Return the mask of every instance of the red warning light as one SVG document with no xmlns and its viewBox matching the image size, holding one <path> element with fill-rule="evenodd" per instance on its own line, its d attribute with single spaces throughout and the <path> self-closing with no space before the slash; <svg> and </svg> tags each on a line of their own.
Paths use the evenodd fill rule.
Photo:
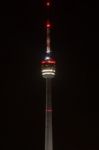
<svg viewBox="0 0 99 150">
<path fill-rule="evenodd" d="M 44 111 L 48 112 L 52 112 L 52 109 L 47 109 Z"/>
<path fill-rule="evenodd" d="M 56 61 L 54 60 L 45 60 L 41 61 L 41 64 L 56 64 Z"/>
<path fill-rule="evenodd" d="M 46 6 L 50 6 L 50 2 L 46 2 Z"/>
<path fill-rule="evenodd" d="M 46 5 L 46 6 L 50 6 L 51 5 L 50 0 L 47 0 Z"/>
<path fill-rule="evenodd" d="M 47 6 L 49 7 L 51 5 L 50 2 L 47 2 L 46 5 Z"/>
<path fill-rule="evenodd" d="M 46 27 L 48 28 L 52 27 L 51 26 L 50 22 L 48 21 L 47 20 Z"/>
<path fill-rule="evenodd" d="M 49 28 L 51 27 L 51 24 L 49 23 L 47 23 L 46 27 Z"/>
</svg>

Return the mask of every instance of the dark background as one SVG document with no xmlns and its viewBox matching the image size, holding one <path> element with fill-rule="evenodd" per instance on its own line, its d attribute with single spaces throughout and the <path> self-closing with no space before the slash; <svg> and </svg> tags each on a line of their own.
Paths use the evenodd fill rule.
<svg viewBox="0 0 99 150">
<path fill-rule="evenodd" d="M 98 103 L 99 99 L 98 88 L 99 83 L 98 56 L 98 52 L 99 48 L 98 39 L 99 34 L 98 29 L 99 25 L 98 22 L 99 18 L 98 13 L 99 5 L 98 1 L 89 1 L 89 2 L 82 0 L 53 0 L 53 4 L 51 12 L 51 18 L 53 25 L 51 36 L 52 42 L 52 49 L 55 53 L 57 64 L 56 70 L 57 70 L 56 76 L 53 80 L 52 90 L 53 94 L 53 140 L 54 150 L 99 150 L 99 107 Z M 45 98 L 45 82 L 41 75 L 41 67 L 40 62 L 45 49 L 45 34 L 44 23 L 46 16 L 46 10 L 44 4 L 44 0 L 28 0 L 26 1 L 5 1 L 1 4 L 0 31 L 1 40 L 0 49 L 0 59 L 1 63 L 0 72 L 1 89 L 0 100 L 0 147 L 1 150 L 10 149 L 17 150 L 44 150 L 44 126 L 45 120 L 44 116 Z"/>
</svg>

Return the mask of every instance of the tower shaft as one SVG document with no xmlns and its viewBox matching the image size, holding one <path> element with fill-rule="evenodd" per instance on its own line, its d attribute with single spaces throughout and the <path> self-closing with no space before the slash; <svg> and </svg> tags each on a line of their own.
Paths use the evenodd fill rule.
<svg viewBox="0 0 99 150">
<path fill-rule="evenodd" d="M 53 150 L 52 137 L 52 109 L 51 94 L 51 79 L 50 78 L 46 78 L 46 107 L 45 112 L 46 110 L 45 116 L 46 114 L 45 118 L 46 116 L 45 121 L 45 150 Z"/>
</svg>

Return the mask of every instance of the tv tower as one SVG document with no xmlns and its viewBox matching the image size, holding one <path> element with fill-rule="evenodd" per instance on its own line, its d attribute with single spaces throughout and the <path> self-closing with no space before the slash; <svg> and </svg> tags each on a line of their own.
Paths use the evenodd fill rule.
<svg viewBox="0 0 99 150">
<path fill-rule="evenodd" d="M 51 44 L 50 46 L 51 40 L 50 36 L 51 26 L 50 19 L 48 16 L 46 23 L 46 47 L 45 56 L 43 60 L 41 62 L 41 67 L 42 77 L 45 78 L 46 84 L 46 99 L 45 114 L 45 150 L 53 150 L 53 143 L 52 128 L 52 109 L 51 94 L 51 82 L 52 78 L 56 77 L 55 76 L 55 69 L 56 71 L 55 66 L 56 62 L 54 58 L 53 60 L 51 53 L 52 53 L 51 48 Z M 46 6 L 48 15 L 50 11 L 50 9 L 51 4 L 50 0 L 46 0 Z"/>
</svg>

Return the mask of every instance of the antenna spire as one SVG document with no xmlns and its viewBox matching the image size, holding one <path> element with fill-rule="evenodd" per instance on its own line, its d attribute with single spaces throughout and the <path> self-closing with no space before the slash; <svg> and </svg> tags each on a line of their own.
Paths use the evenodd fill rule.
<svg viewBox="0 0 99 150">
<path fill-rule="evenodd" d="M 47 54 L 51 52 L 51 48 L 50 44 L 51 42 L 50 35 L 50 31 L 51 25 L 48 19 L 46 26 L 46 33 L 47 33 L 46 37 L 47 35 L 46 40 L 46 44 L 47 48 L 46 46 L 46 52 Z"/>
<path fill-rule="evenodd" d="M 51 46 L 50 45 L 51 41 L 50 36 L 51 25 L 49 17 L 49 12 L 50 4 L 51 6 L 50 0 L 47 0 L 46 3 L 47 12 L 48 14 L 46 24 L 46 53 L 49 54 L 50 54 L 51 50 Z"/>
</svg>

